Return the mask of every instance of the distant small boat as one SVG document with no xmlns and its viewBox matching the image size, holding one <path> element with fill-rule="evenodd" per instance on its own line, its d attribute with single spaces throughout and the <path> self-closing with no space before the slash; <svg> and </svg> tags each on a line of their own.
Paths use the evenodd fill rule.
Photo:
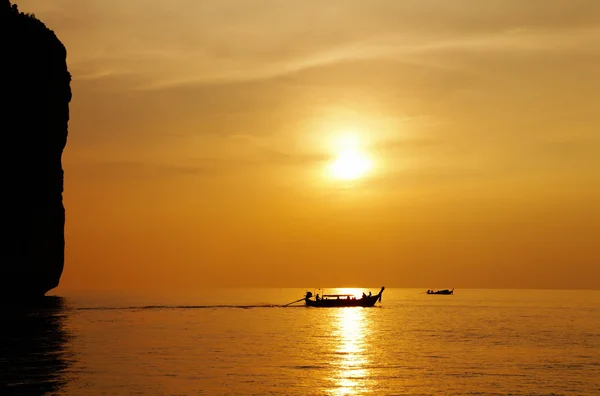
<svg viewBox="0 0 600 396">
<path fill-rule="evenodd" d="M 454 288 L 450 290 L 449 289 L 437 290 L 436 291 L 432 290 L 427 290 L 427 294 L 446 295 L 452 295 L 454 290 Z"/>
<path fill-rule="evenodd" d="M 353 295 L 347 294 L 329 294 L 321 296 L 317 294 L 313 300 L 313 295 L 310 291 L 306 293 L 304 300 L 307 307 L 373 307 L 377 302 L 381 302 L 382 294 L 385 288 L 386 287 L 382 287 L 379 293 L 373 296 L 369 291 L 369 295 L 363 294 L 361 298 L 358 298 Z"/>
</svg>

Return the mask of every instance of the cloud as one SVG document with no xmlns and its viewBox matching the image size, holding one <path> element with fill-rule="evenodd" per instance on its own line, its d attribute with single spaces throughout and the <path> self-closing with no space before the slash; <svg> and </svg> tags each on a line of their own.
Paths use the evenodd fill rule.
<svg viewBox="0 0 600 396">
<path fill-rule="evenodd" d="M 191 176 L 201 175 L 209 173 L 209 168 L 199 164 L 195 165 L 172 164 L 146 161 L 113 160 L 115 161 L 86 161 L 70 162 L 66 165 L 70 168 L 69 173 L 86 175 L 86 177 L 103 179 L 106 178 L 118 180 L 121 179 L 152 179 L 170 177 L 174 175 Z"/>
<path fill-rule="evenodd" d="M 592 52 L 600 53 L 600 28 L 586 29 L 567 29 L 556 31 L 523 29 L 509 30 L 471 36 L 431 37 L 421 38 L 411 44 L 402 35 L 394 34 L 347 42 L 296 55 L 282 54 L 276 58 L 262 59 L 259 53 L 254 59 L 218 58 L 206 53 L 202 48 L 174 49 L 159 51 L 132 52 L 122 56 L 98 57 L 95 61 L 96 67 L 103 68 L 112 72 L 129 73 L 134 69 L 142 81 L 138 89 L 164 89 L 172 86 L 230 84 L 273 79 L 295 75 L 308 70 L 355 62 L 369 62 L 386 61 L 455 71 L 457 67 L 444 60 L 450 56 L 455 58 L 467 53 L 488 53 L 505 56 L 524 54 L 531 55 L 549 53 Z M 93 72 L 87 76 L 105 77 L 102 73 Z"/>
<path fill-rule="evenodd" d="M 390 60 L 442 68 L 458 67 L 447 61 L 449 53 L 455 59 L 457 51 L 515 52 L 548 51 L 554 52 L 577 51 L 598 51 L 600 24 L 594 16 L 600 12 L 600 3 L 592 1 L 485 1 L 410 1 L 378 0 L 365 3 L 361 1 L 280 1 L 248 2 L 244 0 L 225 0 L 217 2 L 200 2 L 193 0 L 169 2 L 154 0 L 141 1 L 56 0 L 51 5 L 39 0 L 22 0 L 19 5 L 27 11 L 36 11 L 59 35 L 69 50 L 69 65 L 78 71 L 73 78 L 90 79 L 105 79 L 117 75 L 135 75 L 127 89 L 163 89 L 171 86 L 195 84 L 223 84 L 270 79 L 297 74 L 306 70 L 357 61 Z"/>
</svg>

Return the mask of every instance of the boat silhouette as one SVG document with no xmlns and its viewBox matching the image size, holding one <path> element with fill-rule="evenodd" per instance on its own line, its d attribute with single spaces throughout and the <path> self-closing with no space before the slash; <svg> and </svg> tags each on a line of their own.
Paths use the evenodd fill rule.
<svg viewBox="0 0 600 396">
<path fill-rule="evenodd" d="M 454 287 L 453 289 L 449 289 L 435 290 L 427 290 L 427 294 L 446 295 L 452 295 L 454 290 Z"/>
<path fill-rule="evenodd" d="M 382 287 L 378 294 L 374 295 L 363 293 L 362 298 L 357 298 L 356 296 L 348 294 L 326 294 L 322 296 L 317 295 L 313 297 L 312 292 L 308 291 L 304 297 L 305 305 L 308 307 L 373 307 L 377 302 L 381 302 L 383 292 L 386 287 Z"/>
</svg>

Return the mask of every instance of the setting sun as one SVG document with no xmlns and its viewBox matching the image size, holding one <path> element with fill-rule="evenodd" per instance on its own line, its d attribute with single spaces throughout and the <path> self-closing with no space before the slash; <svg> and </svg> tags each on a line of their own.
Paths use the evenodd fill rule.
<svg viewBox="0 0 600 396">
<path fill-rule="evenodd" d="M 351 180 L 359 178 L 365 175 L 371 169 L 371 161 L 361 152 L 352 150 L 348 150 L 340 154 L 333 162 L 330 168 L 332 175 L 336 178 L 346 180 Z"/>
<path fill-rule="evenodd" d="M 356 134 L 347 133 L 337 137 L 334 143 L 333 158 L 329 165 L 329 173 L 333 178 L 341 180 L 354 180 L 365 176 L 372 168 L 372 161 L 363 149 L 363 144 Z"/>
</svg>

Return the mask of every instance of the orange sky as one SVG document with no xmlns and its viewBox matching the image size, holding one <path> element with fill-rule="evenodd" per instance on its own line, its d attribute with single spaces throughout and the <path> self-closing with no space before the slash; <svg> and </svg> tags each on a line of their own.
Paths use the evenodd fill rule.
<svg viewBox="0 0 600 396">
<path fill-rule="evenodd" d="M 20 10 L 35 13 L 66 44 L 73 91 L 69 140 L 64 155 L 67 247 L 65 269 L 59 290 L 145 289 L 219 286 L 332 287 L 336 286 L 562 288 L 600 288 L 600 25 L 600 1 L 554 1 L 336 0 L 324 1 L 177 0 L 19 0 Z M 337 178 L 327 170 L 348 138 L 356 138 L 356 149 L 372 164 L 363 177 L 350 181 Z"/>
</svg>

